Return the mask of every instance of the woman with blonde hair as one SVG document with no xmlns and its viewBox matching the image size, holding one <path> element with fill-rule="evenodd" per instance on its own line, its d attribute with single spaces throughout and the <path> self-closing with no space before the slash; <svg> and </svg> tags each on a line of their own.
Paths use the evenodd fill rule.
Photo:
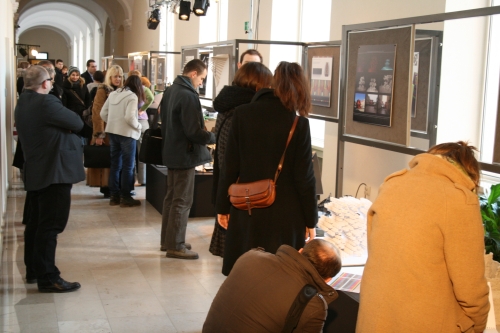
<svg viewBox="0 0 500 333">
<path fill-rule="evenodd" d="M 101 110 L 110 93 L 123 86 L 123 71 L 121 67 L 117 65 L 112 65 L 106 72 L 104 83 L 100 84 L 93 102 L 92 115 L 93 131 L 91 144 L 110 146 L 109 138 L 105 132 L 105 127 L 106 125 L 100 116 Z M 87 173 L 87 186 L 100 186 L 100 192 L 104 194 L 104 198 L 109 198 L 110 196 L 108 183 L 110 168 L 88 168 Z"/>
<path fill-rule="evenodd" d="M 394 332 L 479 333 L 485 329 L 489 306 L 484 260 L 484 233 L 478 198 L 474 191 L 479 183 L 479 166 L 474 154 L 475 148 L 462 141 L 454 143 L 444 143 L 433 147 L 426 153 L 415 156 L 409 163 L 410 168 L 399 171 L 387 177 L 381 187 L 377 198 L 368 212 L 367 234 L 368 238 L 368 258 L 362 278 L 356 333 L 381 333 Z"/>
<path fill-rule="evenodd" d="M 224 251 L 222 274 L 228 275 L 237 259 L 244 253 L 253 248 L 260 247 L 274 254 L 281 245 L 286 244 L 298 250 L 304 246 L 306 238 L 314 239 L 315 235 L 315 227 L 318 219 L 315 180 L 312 163 L 311 138 L 307 116 L 311 108 L 310 88 L 300 65 L 295 63 L 281 62 L 275 71 L 274 78 L 274 89 L 262 88 L 254 96 L 250 104 L 241 105 L 235 109 L 229 135 L 217 193 L 216 208 L 219 224 L 227 229 Z M 266 208 L 252 209 L 251 216 L 247 210 L 240 210 L 231 205 L 228 196 L 228 189 L 231 184 L 238 182 L 247 183 L 265 179 L 274 179 L 277 168 L 284 151 L 291 128 L 297 118 L 297 123 L 294 133 L 288 146 L 280 174 L 276 184 L 276 197 L 274 203 Z"/>
</svg>

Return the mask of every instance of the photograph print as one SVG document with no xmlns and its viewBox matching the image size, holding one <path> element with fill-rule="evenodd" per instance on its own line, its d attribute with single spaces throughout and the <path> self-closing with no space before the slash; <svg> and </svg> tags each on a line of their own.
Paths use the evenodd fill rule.
<svg viewBox="0 0 500 333">
<path fill-rule="evenodd" d="M 333 57 L 312 57 L 311 82 L 311 95 L 312 105 L 314 105 L 326 107 L 330 107 L 331 99 L 333 68 Z"/>
<path fill-rule="evenodd" d="M 418 80 L 419 60 L 419 52 L 414 52 L 413 65 L 412 86 L 412 100 L 411 117 L 414 118 L 416 117 L 417 94 L 418 86 Z"/>
<path fill-rule="evenodd" d="M 396 45 L 392 44 L 384 44 L 382 45 L 363 45 L 359 46 L 356 67 L 357 71 L 356 76 L 353 120 L 359 122 L 375 125 L 391 127 L 391 117 L 394 69 L 396 50 Z"/>
<path fill-rule="evenodd" d="M 156 90 L 160 90 L 161 91 L 165 90 L 165 85 L 166 79 L 165 74 L 166 58 L 161 57 L 157 59 L 156 68 Z"/>
</svg>

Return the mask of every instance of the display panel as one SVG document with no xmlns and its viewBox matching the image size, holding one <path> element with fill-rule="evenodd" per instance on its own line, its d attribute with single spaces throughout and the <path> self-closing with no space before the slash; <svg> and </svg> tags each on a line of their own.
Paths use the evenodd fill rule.
<svg viewBox="0 0 500 333">
<path fill-rule="evenodd" d="M 408 146 L 410 137 L 411 81 L 410 77 L 413 70 L 413 56 L 414 48 L 412 40 L 414 33 L 414 26 L 407 26 L 391 29 L 386 29 L 358 32 L 349 32 L 348 37 L 348 54 L 346 75 L 345 126 L 344 134 L 352 136 L 365 138 Z"/>
<path fill-rule="evenodd" d="M 415 46 L 412 76 L 412 98 L 411 121 L 411 130 L 414 132 L 427 133 L 428 129 L 429 113 L 429 99 L 430 89 L 431 67 L 431 60 L 432 38 L 426 38 L 424 39 L 419 39 L 415 41 Z"/>
</svg>

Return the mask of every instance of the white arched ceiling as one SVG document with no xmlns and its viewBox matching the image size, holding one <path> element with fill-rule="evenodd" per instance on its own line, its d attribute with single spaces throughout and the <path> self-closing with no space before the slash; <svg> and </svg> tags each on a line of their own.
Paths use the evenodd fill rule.
<svg viewBox="0 0 500 333">
<path fill-rule="evenodd" d="M 44 3 L 32 7 L 23 11 L 20 15 L 18 23 L 23 29 L 22 22 L 32 17 L 38 17 L 45 14 L 41 13 L 49 13 L 47 17 L 52 19 L 55 24 L 59 24 L 59 20 L 67 16 L 72 18 L 76 18 L 79 25 L 83 25 L 89 28 L 90 31 L 94 31 L 95 22 L 97 21 L 101 30 L 102 26 L 97 17 L 84 8 L 68 3 Z M 85 32 L 85 29 L 81 30 Z"/>
<path fill-rule="evenodd" d="M 87 27 L 86 23 L 77 17 L 66 13 L 65 15 L 60 15 L 61 13 L 50 11 L 45 11 L 37 13 L 40 15 L 35 15 L 27 17 L 23 17 L 19 22 L 20 27 L 17 33 L 17 40 L 22 33 L 30 28 L 34 28 L 40 26 L 52 26 L 63 30 L 67 32 L 73 36 L 79 36 L 80 31 L 86 31 Z M 55 21 L 53 17 L 59 17 Z"/>
<path fill-rule="evenodd" d="M 64 39 L 67 45 L 71 45 L 73 41 L 72 36 L 71 36 L 65 31 L 57 27 L 45 25 L 42 25 L 34 27 L 27 29 L 22 32 L 25 33 L 31 30 L 40 29 L 46 29 L 51 30 L 61 35 Z M 18 33 L 18 41 L 22 36 L 23 35 L 19 34 Z"/>
</svg>

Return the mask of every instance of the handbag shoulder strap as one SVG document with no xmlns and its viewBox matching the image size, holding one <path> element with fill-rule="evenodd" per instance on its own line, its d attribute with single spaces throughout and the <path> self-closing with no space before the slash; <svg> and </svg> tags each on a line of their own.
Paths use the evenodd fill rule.
<svg viewBox="0 0 500 333">
<path fill-rule="evenodd" d="M 78 94 L 73 90 L 71 90 L 71 91 L 80 102 L 85 106 L 85 104 Z"/>
<path fill-rule="evenodd" d="M 275 174 L 274 180 L 275 184 L 281 172 L 285 157 L 286 151 L 293 135 L 298 121 L 299 116 L 296 116 L 293 123 L 290 131 L 289 134 L 285 148 L 285 149 L 278 165 L 278 167 Z"/>
<path fill-rule="evenodd" d="M 305 308 L 309 302 L 317 293 L 317 289 L 312 285 L 306 284 L 298 293 L 287 314 L 287 315 L 284 327 L 281 333 L 290 333 L 294 331 L 297 326 L 301 316 Z"/>
</svg>

